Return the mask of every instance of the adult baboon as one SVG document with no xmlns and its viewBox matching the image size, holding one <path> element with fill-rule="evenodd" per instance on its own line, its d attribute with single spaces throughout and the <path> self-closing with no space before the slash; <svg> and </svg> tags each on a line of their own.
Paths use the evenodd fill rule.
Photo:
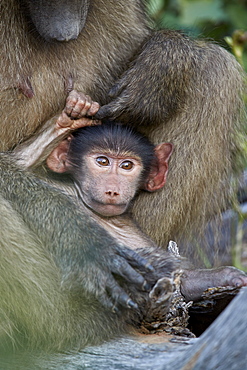
<svg viewBox="0 0 247 370">
<path fill-rule="evenodd" d="M 156 144 L 165 140 L 173 143 L 175 148 L 171 164 L 171 173 L 164 193 L 142 194 L 135 203 L 133 211 L 142 228 L 160 245 L 165 245 L 170 238 L 175 239 L 203 224 L 209 217 L 224 207 L 229 194 L 229 177 L 234 166 L 234 153 L 238 150 L 235 134 L 239 127 L 243 112 L 241 94 L 243 87 L 242 71 L 234 58 L 219 46 L 192 40 L 180 32 L 167 30 L 156 32 L 150 29 L 149 22 L 144 10 L 144 2 L 140 0 L 122 0 L 115 2 L 108 0 L 74 0 L 67 2 L 63 0 L 46 1 L 18 0 L 2 0 L 0 7 L 0 44 L 2 58 L 0 63 L 1 149 L 7 150 L 34 133 L 36 129 L 63 107 L 67 88 L 74 84 L 75 88 L 89 95 L 103 106 L 98 114 L 98 119 L 106 116 L 128 122 L 132 122 Z"/>
</svg>

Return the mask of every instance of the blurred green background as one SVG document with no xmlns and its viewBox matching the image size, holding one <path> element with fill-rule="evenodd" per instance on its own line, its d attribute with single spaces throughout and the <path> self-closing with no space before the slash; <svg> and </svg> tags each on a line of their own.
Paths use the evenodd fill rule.
<svg viewBox="0 0 247 370">
<path fill-rule="evenodd" d="M 235 55 L 247 70 L 247 0 L 147 0 L 147 5 L 149 13 L 157 28 L 171 28 L 184 30 L 188 34 L 195 37 L 202 37 L 215 40 L 222 46 L 229 49 L 233 49 Z"/>
</svg>

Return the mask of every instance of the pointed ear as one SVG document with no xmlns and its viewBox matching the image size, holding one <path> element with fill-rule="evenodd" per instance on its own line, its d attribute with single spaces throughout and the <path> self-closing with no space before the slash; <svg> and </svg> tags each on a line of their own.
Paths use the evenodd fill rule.
<svg viewBox="0 0 247 370">
<path fill-rule="evenodd" d="M 152 192 L 160 189 L 165 185 L 168 169 L 168 162 L 173 150 L 173 145 L 170 143 L 161 143 L 155 147 L 155 151 L 156 161 L 151 169 L 149 176 L 144 187 L 146 191 Z"/>
<path fill-rule="evenodd" d="M 68 151 L 71 138 L 66 138 L 66 139 L 60 142 L 58 146 L 54 149 L 48 157 L 46 161 L 48 168 L 55 172 L 59 173 L 63 173 L 68 171 L 69 168 L 67 158 Z"/>
</svg>

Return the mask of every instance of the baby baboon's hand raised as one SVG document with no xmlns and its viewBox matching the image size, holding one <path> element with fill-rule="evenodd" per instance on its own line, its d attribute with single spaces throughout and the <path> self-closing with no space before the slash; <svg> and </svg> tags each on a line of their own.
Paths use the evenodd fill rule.
<svg viewBox="0 0 247 370">
<path fill-rule="evenodd" d="M 66 101 L 66 105 L 64 109 L 64 112 L 70 117 L 75 119 L 79 119 L 83 117 L 93 116 L 96 114 L 100 107 L 98 103 L 93 101 L 92 100 L 89 96 L 75 90 L 72 90 L 69 94 Z"/>
<path fill-rule="evenodd" d="M 64 128 L 68 128 L 68 131 L 77 129 L 81 127 L 101 124 L 101 121 L 92 119 L 92 118 L 98 111 L 100 107 L 98 103 L 93 101 L 89 96 L 77 91 L 73 90 L 69 93 L 66 101 L 66 105 L 64 109 L 58 119 L 56 123 L 56 129 L 59 130 L 63 129 L 64 134 Z"/>
</svg>

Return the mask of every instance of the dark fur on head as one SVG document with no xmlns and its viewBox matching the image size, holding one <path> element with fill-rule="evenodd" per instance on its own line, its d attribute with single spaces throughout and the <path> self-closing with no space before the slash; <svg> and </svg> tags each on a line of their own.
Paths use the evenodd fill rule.
<svg viewBox="0 0 247 370">
<path fill-rule="evenodd" d="M 79 129 L 73 133 L 73 137 L 69 149 L 68 158 L 74 169 L 81 168 L 83 157 L 87 152 L 98 151 L 108 154 L 127 155 L 135 155 L 140 158 L 144 169 L 142 175 L 143 180 L 146 178 L 150 171 L 152 163 L 155 161 L 154 146 L 145 136 L 135 131 L 130 126 L 125 126 L 115 123 L 108 123 L 98 126 L 90 126 Z"/>
</svg>

